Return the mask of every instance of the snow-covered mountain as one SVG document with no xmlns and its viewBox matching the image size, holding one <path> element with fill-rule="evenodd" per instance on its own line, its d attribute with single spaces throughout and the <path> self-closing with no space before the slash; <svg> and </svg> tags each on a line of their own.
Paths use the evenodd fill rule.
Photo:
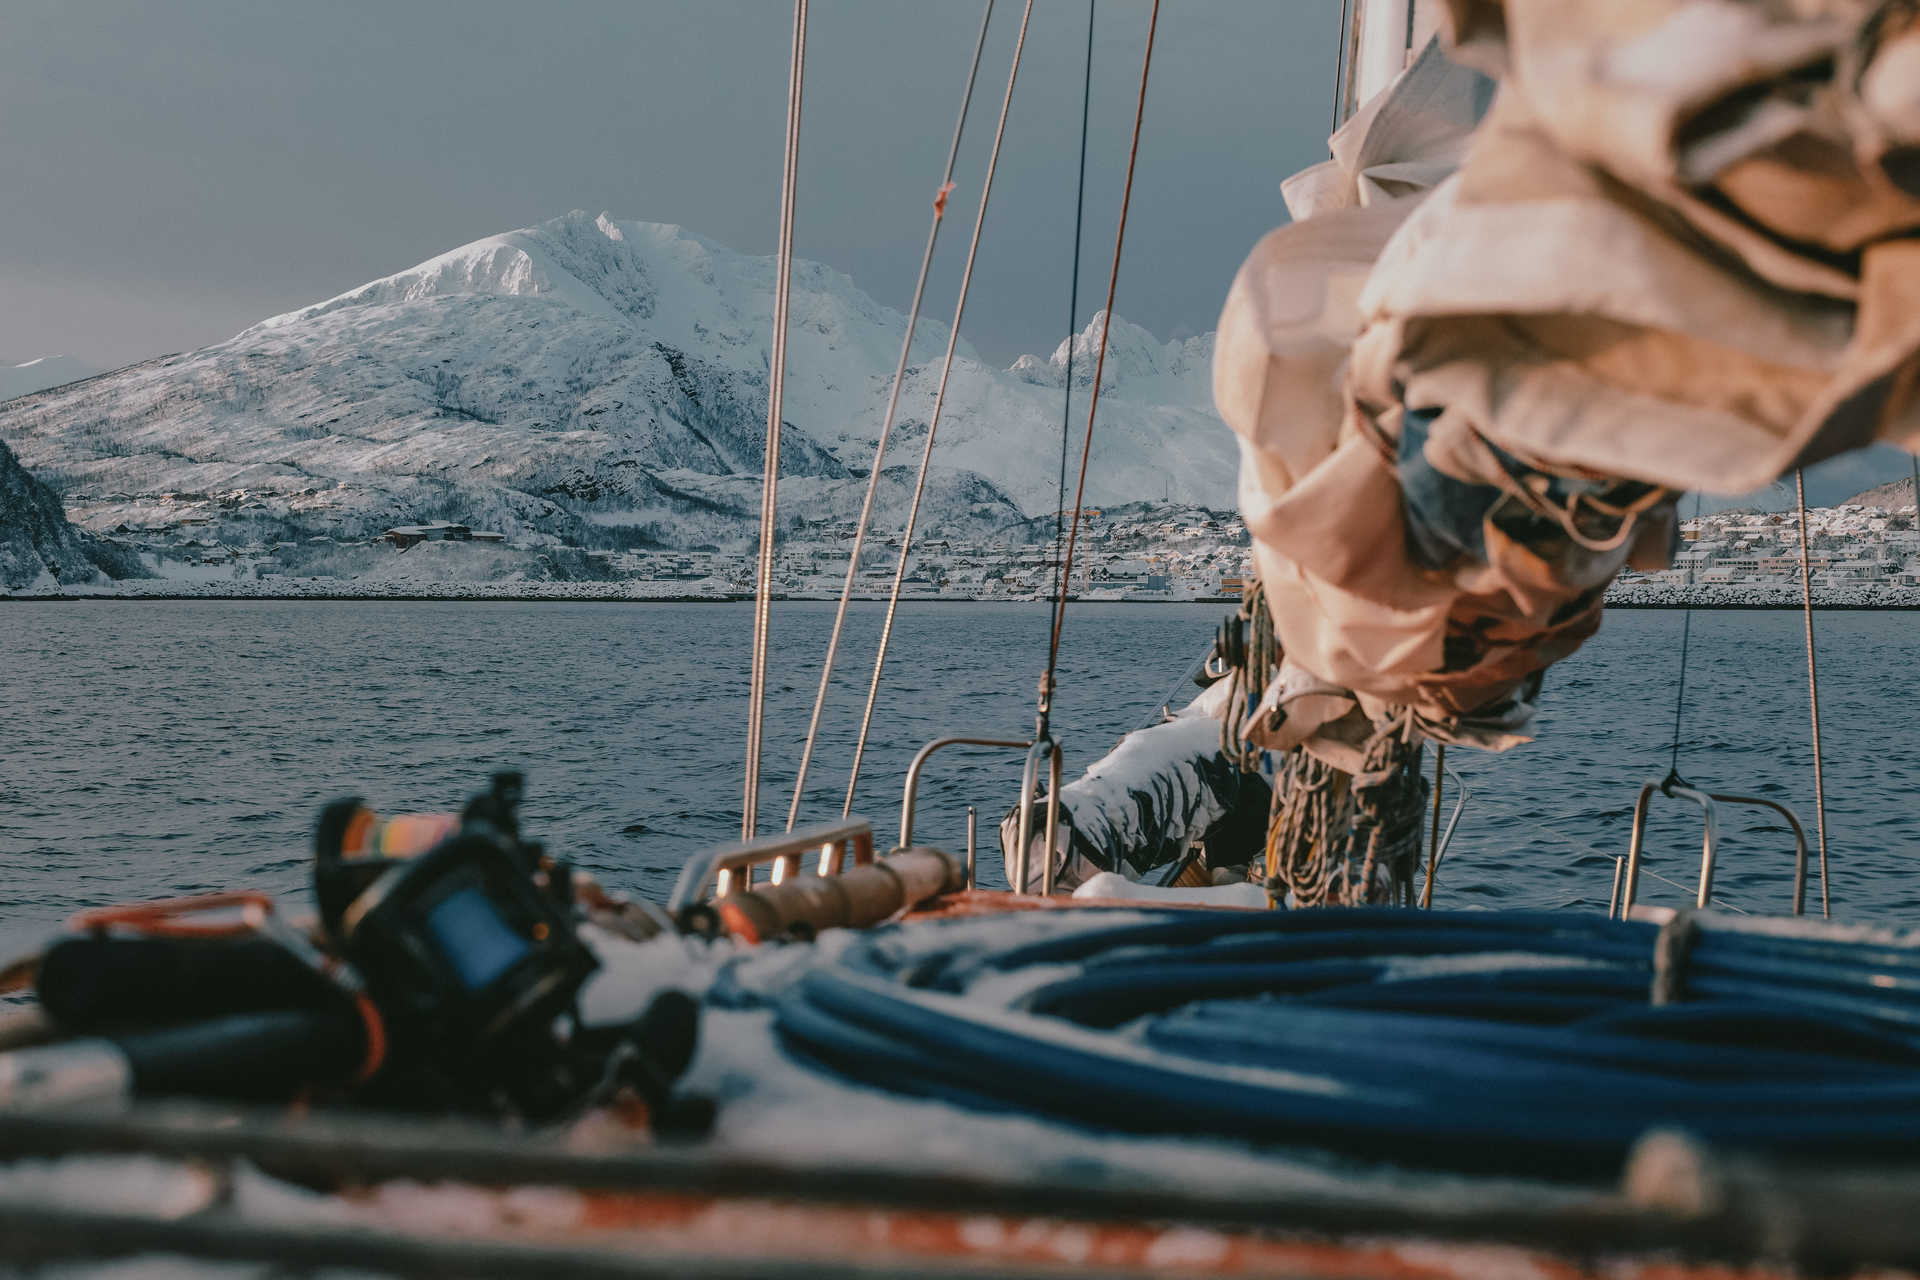
<svg viewBox="0 0 1920 1280">
<path fill-rule="evenodd" d="M 443 519 L 598 546 L 744 544 L 758 509 L 774 261 L 740 254 L 677 227 L 574 214 L 471 244 L 318 304 L 264 321 L 224 343 L 0 403 L 0 438 L 65 494 L 74 516 L 96 530 L 207 518 L 227 537 L 257 540 L 321 533 L 362 537 L 394 524 Z M 782 521 L 790 526 L 849 517 L 856 510 L 905 321 L 831 268 L 796 261 L 784 417 Z M 963 345 L 950 384 L 924 523 L 952 534 L 990 534 L 1054 506 L 1067 343 L 1047 361 L 1025 356 L 1010 371 L 990 367 Z M 1233 493 L 1234 449 L 1209 407 L 1210 337 L 1169 345 L 1116 318 L 1089 488 L 1094 503 L 1167 496 L 1225 506 Z M 883 489 L 882 530 L 902 522 L 946 337 L 943 326 L 923 321 Z M 1075 339 L 1075 454 L 1099 318 Z"/>
<path fill-rule="evenodd" d="M 34 359 L 15 365 L 0 364 L 0 401 L 91 377 L 104 370 L 69 355 L 54 355 Z"/>
<path fill-rule="evenodd" d="M 1914 514 L 1916 497 L 1913 479 L 1909 476 L 1905 479 L 1892 481 L 1855 494 L 1846 500 L 1846 505 L 1870 507 L 1908 515 Z"/>
<path fill-rule="evenodd" d="M 0 590 L 15 590 L 36 585 L 88 583 L 148 575 L 132 551 L 98 538 L 69 524 L 57 495 L 23 469 L 5 444 L 0 442 Z"/>
</svg>

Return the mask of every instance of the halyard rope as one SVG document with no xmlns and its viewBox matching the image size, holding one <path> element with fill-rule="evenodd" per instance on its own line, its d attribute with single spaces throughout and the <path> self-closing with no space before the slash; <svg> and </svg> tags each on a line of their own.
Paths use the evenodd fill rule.
<svg viewBox="0 0 1920 1280">
<path fill-rule="evenodd" d="M 944 216 L 947 198 L 954 188 L 953 175 L 992 16 L 995 0 L 987 0 L 942 177 L 933 205 L 933 215 L 909 311 L 904 338 L 880 432 L 875 446 L 872 467 L 852 542 L 845 581 L 838 603 L 790 803 L 786 826 L 791 832 L 798 816 L 851 595 L 857 579 L 863 547 L 883 469 L 883 463 L 895 419 L 929 273 Z"/>
<path fill-rule="evenodd" d="M 1040 684 L 1036 738 L 1049 738 L 1049 718 L 1066 604 L 1070 593 L 1072 568 L 1082 516 L 1088 468 L 1124 244 L 1135 174 L 1161 0 L 1153 0 L 1137 97 L 1136 110 L 1100 338 L 1089 397 L 1087 421 L 1071 519 L 1062 565 L 1046 668 Z"/>
<path fill-rule="evenodd" d="M 1086 162 L 1089 131 L 1091 74 L 1094 30 L 1094 3 L 1089 0 L 1086 51 L 1083 74 L 1083 95 L 1069 299 L 1061 439 L 1057 487 L 1055 532 L 1052 549 L 1056 564 L 1055 589 L 1056 602 L 1064 593 L 1066 584 L 1059 572 L 1065 525 L 1065 499 L 1073 385 L 1074 340 L 1077 333 L 1079 287 L 1083 234 Z"/>
<path fill-rule="evenodd" d="M 851 812 L 897 610 L 931 458 L 959 337 L 970 285 L 1033 8 L 1033 0 L 1026 0 L 972 235 L 955 307 L 946 351 L 892 584 L 848 781 L 842 816 Z"/>
<path fill-rule="evenodd" d="M 1343 110 L 1350 57 L 1349 35 L 1353 14 L 1353 0 L 1342 0 L 1339 44 L 1336 59 L 1332 115 L 1330 132 L 1337 132 L 1344 120 Z"/>
<path fill-rule="evenodd" d="M 769 370 L 768 410 L 747 733 L 742 838 L 750 841 L 757 833 L 757 827 L 770 614 L 784 380 L 789 314 L 789 292 L 808 9 L 808 0 L 795 0 L 779 241 L 776 262 L 775 316 Z"/>
</svg>

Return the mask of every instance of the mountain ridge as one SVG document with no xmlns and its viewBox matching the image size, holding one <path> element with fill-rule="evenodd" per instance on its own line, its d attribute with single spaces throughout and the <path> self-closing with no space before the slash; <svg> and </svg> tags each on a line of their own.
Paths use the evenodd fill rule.
<svg viewBox="0 0 1920 1280">
<path fill-rule="evenodd" d="M 774 260 L 742 255 L 679 227 L 576 213 L 470 243 L 338 295 L 258 322 L 225 342 L 0 403 L 0 436 L 60 491 L 86 526 L 102 530 L 206 519 L 225 537 L 371 536 L 390 525 L 440 518 L 586 546 L 743 543 L 758 512 Z M 782 477 L 810 482 L 808 503 L 782 501 L 786 532 L 856 511 L 906 320 L 829 267 L 795 260 Z M 1075 403 L 1089 384 L 1100 315 L 1045 361 L 1030 357 L 999 371 L 959 343 L 923 522 L 927 528 L 975 535 L 1018 526 L 1054 506 L 1067 343 L 1075 346 Z M 1092 501 L 1168 496 L 1228 505 L 1236 452 L 1212 413 L 1206 376 L 1211 338 L 1165 344 L 1116 316 L 1090 490 Z M 883 529 L 903 523 L 907 488 L 892 477 L 917 463 L 947 335 L 940 323 L 922 320 L 914 345 L 877 523 Z"/>
</svg>

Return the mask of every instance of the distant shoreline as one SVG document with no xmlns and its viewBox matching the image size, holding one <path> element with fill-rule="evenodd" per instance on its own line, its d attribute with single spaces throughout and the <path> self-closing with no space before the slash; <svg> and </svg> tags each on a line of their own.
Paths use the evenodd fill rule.
<svg viewBox="0 0 1920 1280">
<path fill-rule="evenodd" d="M 0 592 L 0 603 L 59 603 L 171 601 L 221 601 L 480 603 L 732 604 L 752 601 L 751 594 L 653 594 L 634 590 L 634 583 L 564 583 L 452 584 L 437 589 L 414 586 L 401 590 L 332 587 L 312 590 L 235 590 L 230 584 L 145 584 L 136 586 Z M 1631 584 L 1609 591 L 1606 606 L 1617 610 L 1666 610 L 1691 608 L 1734 611 L 1799 611 L 1804 606 L 1798 589 L 1743 590 L 1723 585 L 1682 587 Z M 1814 590 L 1813 608 L 1823 611 L 1920 611 L 1920 589 Z M 1221 596 L 1184 599 L 1074 600 L 1077 604 L 1178 605 L 1233 605 L 1237 598 Z M 1046 601 L 918 595 L 901 598 L 903 603 L 1009 605 L 1042 603 Z M 774 597 L 781 602 L 831 603 L 836 597 L 782 595 Z M 856 602 L 880 603 L 885 597 L 856 596 Z"/>
</svg>

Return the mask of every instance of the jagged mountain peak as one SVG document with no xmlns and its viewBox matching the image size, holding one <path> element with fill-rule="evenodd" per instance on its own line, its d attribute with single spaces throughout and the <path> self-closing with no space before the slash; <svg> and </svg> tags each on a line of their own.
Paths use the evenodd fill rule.
<svg viewBox="0 0 1920 1280">
<path fill-rule="evenodd" d="M 464 294 L 515 296 L 548 295 L 591 314 L 645 316 L 651 311 L 654 290 L 643 257 L 629 240 L 624 227 L 604 213 L 596 217 L 577 210 L 534 226 L 481 238 L 393 274 L 366 283 L 327 300 L 262 321 L 247 332 L 275 329 L 311 320 L 347 308 L 399 303 Z M 683 234 L 678 227 L 659 227 L 661 233 Z"/>
<path fill-rule="evenodd" d="M 1009 372 L 1025 381 L 1041 385 L 1063 386 L 1070 362 L 1075 387 L 1090 387 L 1096 364 L 1100 361 L 1102 336 L 1107 335 L 1102 392 L 1113 390 L 1126 383 L 1168 378 L 1181 380 L 1209 378 L 1214 336 L 1210 334 L 1184 341 L 1163 342 L 1147 329 L 1117 314 L 1110 318 L 1105 310 L 1096 311 L 1084 328 L 1062 341 L 1047 359 L 1028 354 L 1015 361 Z M 1165 396 L 1168 388 L 1153 387 L 1148 396 Z"/>
</svg>

